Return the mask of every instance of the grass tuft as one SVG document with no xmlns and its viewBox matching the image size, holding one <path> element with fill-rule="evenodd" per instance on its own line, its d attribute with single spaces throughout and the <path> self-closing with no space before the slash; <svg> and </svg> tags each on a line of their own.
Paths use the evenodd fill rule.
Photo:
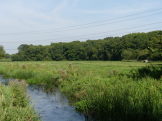
<svg viewBox="0 0 162 121">
<path fill-rule="evenodd" d="M 39 121 L 39 119 L 37 115 L 34 111 L 34 110 L 29 104 L 29 100 L 27 99 L 26 92 L 26 83 L 21 81 L 11 81 L 8 86 L 0 85 L 0 115 L 0 121 Z"/>
</svg>

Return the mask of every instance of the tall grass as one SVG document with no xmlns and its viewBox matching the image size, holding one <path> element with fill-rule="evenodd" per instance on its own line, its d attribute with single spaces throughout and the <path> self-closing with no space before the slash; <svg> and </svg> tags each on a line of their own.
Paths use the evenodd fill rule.
<svg viewBox="0 0 162 121">
<path fill-rule="evenodd" d="M 87 91 L 87 93 L 86 97 L 82 100 L 76 103 L 76 106 L 78 110 L 97 119 L 97 121 L 160 121 L 162 112 L 161 113 L 162 103 L 162 99 L 160 91 L 159 83 L 154 80 L 148 79 L 143 80 L 139 82 L 136 82 L 127 78 L 120 79 L 118 78 L 110 78 L 112 79 L 100 81 L 92 83 L 91 85 Z"/>
<path fill-rule="evenodd" d="M 35 113 L 33 109 L 29 104 L 29 102 L 26 95 L 26 84 L 25 82 L 11 81 L 8 86 L 0 85 L 0 121 L 39 121 L 39 119 L 37 115 Z"/>
<path fill-rule="evenodd" d="M 134 70 L 133 69 L 130 75 L 135 79 L 139 79 L 149 77 L 156 79 L 162 79 L 162 66 L 158 65 L 151 65 L 144 67 Z"/>
<path fill-rule="evenodd" d="M 159 116 L 162 115 L 162 83 L 159 79 L 160 74 L 159 69 L 153 69 L 153 71 L 143 71 L 143 70 L 147 70 L 147 65 L 143 63 L 131 62 L 36 62 L 17 62 L 15 63 L 0 63 L 0 73 L 7 77 L 24 79 L 30 84 L 34 84 L 46 86 L 50 90 L 57 86 L 65 94 L 66 94 L 72 104 L 75 105 L 77 110 L 82 112 L 87 115 L 94 117 L 98 121 L 151 121 L 160 121 L 162 118 Z M 127 76 L 132 69 L 137 70 L 133 74 L 137 77 L 141 77 L 143 78 L 138 78 L 139 82 L 132 76 Z M 145 76 L 141 76 L 141 72 L 145 72 L 145 75 L 149 72 L 149 76 Z M 154 72 L 154 74 L 151 73 Z"/>
</svg>

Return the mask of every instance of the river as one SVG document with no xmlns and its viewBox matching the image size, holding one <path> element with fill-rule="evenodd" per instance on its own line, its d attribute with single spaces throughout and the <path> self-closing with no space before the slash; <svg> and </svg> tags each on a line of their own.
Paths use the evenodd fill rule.
<svg viewBox="0 0 162 121">
<path fill-rule="evenodd" d="M 43 90 L 44 89 L 37 87 L 39 86 L 28 86 L 27 91 L 27 93 L 29 97 L 31 104 L 34 108 L 36 112 L 41 117 L 39 118 L 43 121 L 88 121 L 85 116 L 77 112 L 73 106 L 69 105 L 68 99 L 57 89 L 52 93 L 48 93 Z M 6 83 L 11 79 L 5 79 L 2 77 L 0 77 L 0 82 L 4 84 L 8 84 Z"/>
</svg>

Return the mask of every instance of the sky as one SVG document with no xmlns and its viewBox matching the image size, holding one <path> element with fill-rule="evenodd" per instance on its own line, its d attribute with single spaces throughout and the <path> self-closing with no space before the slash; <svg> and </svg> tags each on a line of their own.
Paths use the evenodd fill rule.
<svg viewBox="0 0 162 121">
<path fill-rule="evenodd" d="M 0 45 L 4 46 L 6 52 L 11 54 L 17 52 L 17 47 L 22 44 L 47 45 L 51 43 L 58 42 L 68 42 L 77 40 L 84 41 L 90 39 L 98 39 L 110 36 L 121 36 L 128 33 L 139 32 L 145 32 L 157 30 L 162 30 L 162 0 L 0 0 Z"/>
</svg>

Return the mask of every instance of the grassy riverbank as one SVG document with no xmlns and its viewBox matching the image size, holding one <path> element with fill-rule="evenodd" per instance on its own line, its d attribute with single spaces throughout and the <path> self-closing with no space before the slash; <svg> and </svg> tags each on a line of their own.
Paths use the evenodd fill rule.
<svg viewBox="0 0 162 121">
<path fill-rule="evenodd" d="M 12 78 L 25 79 L 30 84 L 44 85 L 48 90 L 52 90 L 55 86 L 59 87 L 62 92 L 68 96 L 73 105 L 75 105 L 78 110 L 99 120 L 104 121 L 109 121 L 107 120 L 116 121 L 145 121 L 143 120 L 152 121 L 160 121 L 162 112 L 162 96 L 161 92 L 162 88 L 161 71 L 160 63 L 153 63 L 156 67 L 147 67 L 149 64 L 138 62 L 107 62 L 95 61 L 97 62 L 89 61 L 85 62 L 81 61 L 75 61 L 71 62 L 65 61 L 60 62 L 4 62 L 0 63 L 0 73 L 6 77 Z M 151 74 L 147 76 L 147 73 L 142 73 L 147 71 Z M 155 75 L 158 73 L 160 75 Z"/>
<path fill-rule="evenodd" d="M 37 116 L 34 111 L 34 110 L 29 104 L 29 102 L 26 95 L 26 84 L 25 82 L 11 81 L 8 86 L 5 86 L 0 84 L 0 121 L 39 121 L 38 117 Z"/>
</svg>

